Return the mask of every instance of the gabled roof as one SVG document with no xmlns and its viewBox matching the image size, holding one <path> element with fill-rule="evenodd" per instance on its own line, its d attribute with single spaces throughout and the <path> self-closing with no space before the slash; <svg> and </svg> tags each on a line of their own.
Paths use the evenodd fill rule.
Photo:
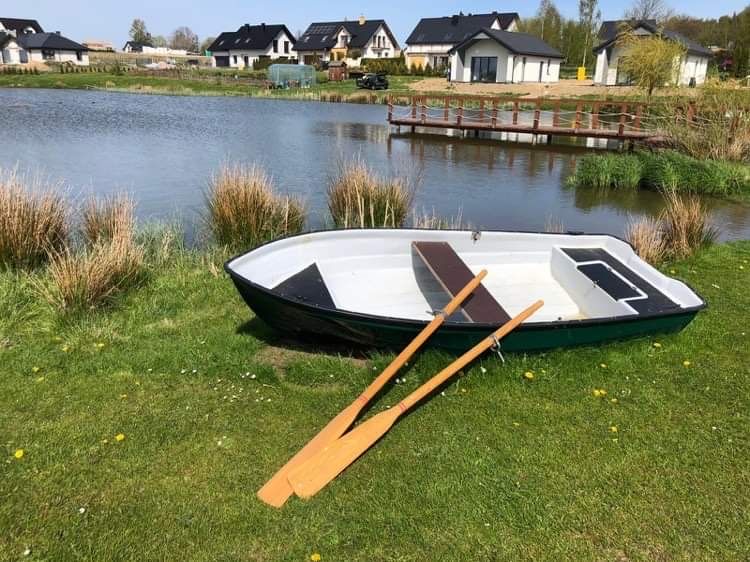
<svg viewBox="0 0 750 562">
<path fill-rule="evenodd" d="M 213 51 L 244 50 L 265 50 L 278 35 L 283 31 L 289 36 L 293 45 L 295 42 L 295 38 L 285 25 L 281 24 L 269 25 L 264 24 L 254 25 L 245 24 L 239 28 L 236 32 L 222 32 L 206 50 Z"/>
<path fill-rule="evenodd" d="M 25 49 L 43 49 L 60 50 L 87 51 L 88 49 L 82 45 L 56 33 L 35 33 L 22 35 L 18 37 L 18 44 Z"/>
<path fill-rule="evenodd" d="M 562 59 L 565 57 L 561 53 L 536 36 L 525 33 L 517 32 L 511 32 L 487 28 L 483 28 L 475 32 L 459 44 L 453 47 L 449 52 L 451 54 L 457 51 L 462 50 L 474 43 L 485 38 L 479 36 L 483 34 L 500 44 L 514 54 L 545 57 L 550 58 Z"/>
<path fill-rule="evenodd" d="M 37 20 L 31 19 L 12 18 L 0 17 L 0 23 L 5 29 L 15 31 L 18 36 L 24 33 L 26 29 L 32 29 L 36 33 L 43 33 L 43 30 Z"/>
<path fill-rule="evenodd" d="M 0 48 L 2 48 L 11 40 L 15 40 L 15 36 L 9 34 L 4 32 L 0 31 Z"/>
<path fill-rule="evenodd" d="M 142 51 L 143 47 L 153 47 L 153 44 L 150 42 L 141 42 L 129 40 L 124 44 L 124 49 L 130 46 L 131 50 L 136 51 Z"/>
<path fill-rule="evenodd" d="M 363 48 L 382 25 L 395 48 L 398 48 L 398 43 L 384 19 L 375 19 L 366 21 L 361 25 L 358 20 L 331 22 L 320 22 L 312 23 L 297 41 L 295 50 L 302 51 L 332 49 L 336 44 L 339 31 L 344 28 L 351 37 L 348 47 L 353 48 Z"/>
<path fill-rule="evenodd" d="M 421 19 L 406 41 L 407 45 L 428 44 L 458 44 L 482 28 L 491 28 L 494 22 L 497 20 L 502 30 L 506 30 L 514 20 L 520 19 L 518 14 L 514 12 L 508 13 L 494 13 L 466 15 L 460 14 L 453 16 Z"/>
<path fill-rule="evenodd" d="M 628 28 L 633 29 L 641 28 L 646 30 L 652 34 L 657 34 L 683 45 L 689 54 L 707 57 L 712 57 L 713 53 L 709 49 L 677 32 L 663 28 L 659 28 L 655 20 L 627 21 L 629 20 L 615 20 L 603 22 L 598 35 L 602 42 L 594 48 L 594 53 L 597 53 L 613 44 L 619 37 L 623 31 Z"/>
</svg>

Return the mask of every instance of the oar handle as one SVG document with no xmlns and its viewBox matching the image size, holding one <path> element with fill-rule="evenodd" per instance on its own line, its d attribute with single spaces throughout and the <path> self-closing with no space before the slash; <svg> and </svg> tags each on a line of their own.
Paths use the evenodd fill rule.
<svg viewBox="0 0 750 562">
<path fill-rule="evenodd" d="M 374 395 L 378 393 L 389 380 L 442 324 L 473 292 L 487 275 L 487 269 L 482 269 L 464 288 L 455 295 L 452 299 L 415 338 L 371 384 L 364 391 L 357 400 L 364 406 Z"/>
<path fill-rule="evenodd" d="M 400 412 L 404 412 L 436 390 L 453 375 L 488 349 L 536 312 L 544 304 L 542 300 L 539 300 L 513 318 L 461 356 L 399 403 L 398 407 Z"/>
</svg>

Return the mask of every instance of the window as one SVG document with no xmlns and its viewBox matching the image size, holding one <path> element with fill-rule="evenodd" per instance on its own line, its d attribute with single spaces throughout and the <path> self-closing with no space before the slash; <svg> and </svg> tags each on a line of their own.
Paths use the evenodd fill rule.
<svg viewBox="0 0 750 562">
<path fill-rule="evenodd" d="M 279 40 L 275 39 L 273 41 L 273 51 L 274 53 L 278 53 L 278 41 Z"/>
<path fill-rule="evenodd" d="M 78 62 L 82 62 L 83 60 L 83 52 L 81 51 L 76 51 L 76 57 Z"/>
<path fill-rule="evenodd" d="M 289 41 L 284 41 L 284 52 L 285 54 L 289 54 L 290 50 L 290 45 Z"/>
<path fill-rule="evenodd" d="M 54 60 L 55 58 L 55 51 L 53 50 L 47 49 L 43 49 L 42 52 L 42 56 L 44 60 Z"/>
<path fill-rule="evenodd" d="M 496 82 L 497 66 L 497 57 L 472 57 L 471 68 L 471 82 Z"/>
<path fill-rule="evenodd" d="M 239 56 L 235 55 L 234 54 L 233 59 L 234 64 L 237 64 L 238 62 L 238 57 Z"/>
<path fill-rule="evenodd" d="M 551 59 L 548 59 L 547 62 L 547 73 L 548 77 L 550 75 L 550 71 Z"/>
</svg>

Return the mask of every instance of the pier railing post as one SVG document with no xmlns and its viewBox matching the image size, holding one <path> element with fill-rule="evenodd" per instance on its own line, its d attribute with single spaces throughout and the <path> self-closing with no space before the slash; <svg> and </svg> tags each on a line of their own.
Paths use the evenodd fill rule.
<svg viewBox="0 0 750 562">
<path fill-rule="evenodd" d="M 541 107 L 541 99 L 537 99 L 534 112 L 534 116 L 533 129 L 536 130 L 539 128 L 540 121 Z"/>
<path fill-rule="evenodd" d="M 485 101 L 483 98 L 481 101 L 480 99 L 479 119 L 480 124 L 483 123 L 484 119 L 485 109 Z"/>
<path fill-rule="evenodd" d="M 451 100 L 450 96 L 445 98 L 444 107 L 444 120 L 446 123 L 449 121 L 450 115 L 450 104 Z"/>
<path fill-rule="evenodd" d="M 388 122 L 391 123 L 393 118 L 393 96 L 389 94 L 388 101 Z"/>
<path fill-rule="evenodd" d="M 560 118 L 561 100 L 557 100 L 554 107 L 553 120 L 553 127 L 557 127 L 559 126 Z"/>
<path fill-rule="evenodd" d="M 592 111 L 591 128 L 596 131 L 599 127 L 600 109 L 600 103 L 596 101 L 593 105 Z"/>
<path fill-rule="evenodd" d="M 462 97 L 459 101 L 459 106 L 457 110 L 457 118 L 456 123 L 459 128 L 462 126 L 464 103 L 464 101 Z"/>
<path fill-rule="evenodd" d="M 519 101 L 514 99 L 513 104 L 513 112 L 512 121 L 513 125 L 517 125 L 518 123 L 519 105 Z"/>
<path fill-rule="evenodd" d="M 580 129 L 581 125 L 582 111 L 583 107 L 582 106 L 582 102 L 578 102 L 576 106 L 576 113 L 574 125 L 574 129 L 576 130 Z"/>
<path fill-rule="evenodd" d="M 417 103 L 416 96 L 411 96 L 411 106 L 412 104 L 411 113 L 411 117 L 416 120 L 417 111 L 416 104 Z"/>
<path fill-rule="evenodd" d="M 491 127 L 494 129 L 497 125 L 497 119 L 498 111 L 497 107 L 498 103 L 497 99 L 493 99 L 492 104 L 492 108 Z"/>
<path fill-rule="evenodd" d="M 636 131 L 640 131 L 641 127 L 641 120 L 642 116 L 643 104 L 638 104 L 636 110 L 636 114 L 634 122 L 634 128 Z"/>
<path fill-rule="evenodd" d="M 423 125 L 426 121 L 427 104 L 427 100 L 424 96 L 421 101 L 421 122 Z"/>
<path fill-rule="evenodd" d="M 627 114 L 628 106 L 627 104 L 622 104 L 620 110 L 620 115 L 618 131 L 618 137 L 624 137 L 624 132 Z"/>
</svg>

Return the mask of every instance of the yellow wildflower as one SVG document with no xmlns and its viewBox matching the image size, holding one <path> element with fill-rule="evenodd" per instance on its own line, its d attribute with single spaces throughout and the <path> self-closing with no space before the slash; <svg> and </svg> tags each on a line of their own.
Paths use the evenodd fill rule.
<svg viewBox="0 0 750 562">
<path fill-rule="evenodd" d="M 100 350 L 101 349 L 105 347 L 105 343 L 101 342 L 99 342 L 95 344 L 95 347 Z"/>
<path fill-rule="evenodd" d="M 688 360 L 686 360 L 682 362 L 684 367 L 689 367 L 691 364 L 692 363 Z"/>
<path fill-rule="evenodd" d="M 70 351 L 70 347 L 67 345 L 65 345 L 61 347 L 62 351 L 67 353 L 68 352 Z"/>
<path fill-rule="evenodd" d="M 662 344 L 658 342 L 654 342 L 653 345 L 654 348 L 658 348 L 657 349 L 662 347 Z"/>
<path fill-rule="evenodd" d="M 617 426 L 613 425 L 609 427 L 609 431 L 612 433 L 617 433 L 618 431 L 618 430 Z"/>
<path fill-rule="evenodd" d="M 21 459 L 24 455 L 24 450 L 22 449 L 17 449 L 14 454 L 14 458 L 17 459 Z"/>
<path fill-rule="evenodd" d="M 34 373 L 38 373 L 41 370 L 40 367 L 36 366 L 35 365 L 32 369 L 33 374 Z"/>
<path fill-rule="evenodd" d="M 323 559 L 322 558 L 320 554 L 316 552 L 317 553 L 313 553 L 310 557 L 310 560 L 313 562 L 319 562 Z"/>
<path fill-rule="evenodd" d="M 123 441 L 125 439 L 125 435 L 121 433 L 120 433 L 115 436 L 115 440 L 119 442 Z"/>
<path fill-rule="evenodd" d="M 600 366 L 601 368 L 606 369 L 608 367 L 606 363 L 601 363 Z"/>
<path fill-rule="evenodd" d="M 43 382 L 45 379 L 44 375 L 39 377 L 34 380 L 38 383 Z"/>
<path fill-rule="evenodd" d="M 613 398 L 609 401 L 614 404 L 618 403 L 618 399 L 617 398 Z"/>
<path fill-rule="evenodd" d="M 534 374 L 532 371 L 528 371 L 524 373 L 524 378 L 528 380 L 533 380 L 534 378 Z"/>
<path fill-rule="evenodd" d="M 592 393 L 594 397 L 603 397 L 607 395 L 607 391 L 604 389 L 594 389 Z"/>
<path fill-rule="evenodd" d="M 518 422 L 513 422 L 513 426 L 518 427 L 520 426 L 520 423 Z"/>
</svg>

